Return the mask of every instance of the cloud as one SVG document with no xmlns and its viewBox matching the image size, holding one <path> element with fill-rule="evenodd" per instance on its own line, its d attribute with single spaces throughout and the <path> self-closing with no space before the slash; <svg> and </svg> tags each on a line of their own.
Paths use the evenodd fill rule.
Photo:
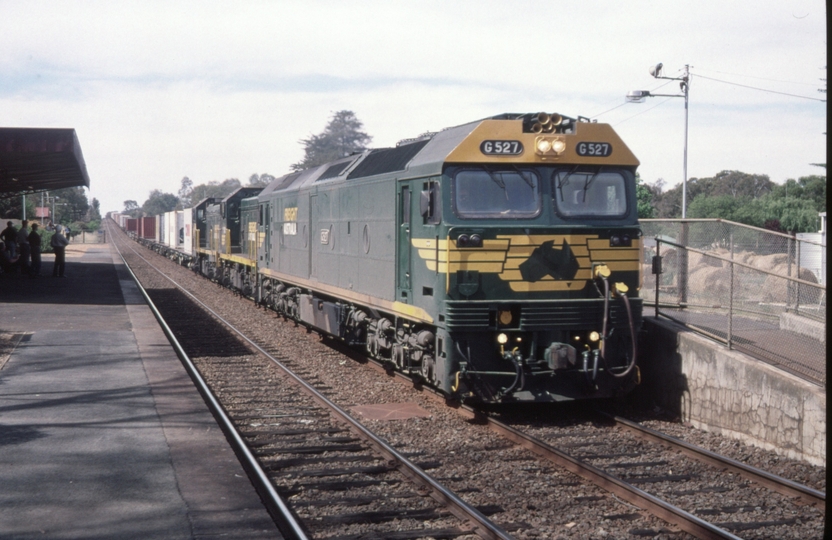
<svg viewBox="0 0 832 540">
<path fill-rule="evenodd" d="M 701 75 L 813 97 L 826 74 L 826 6 L 818 0 L 673 3 L 639 0 L 630 2 L 426 1 L 379 2 L 283 1 L 56 2 L 31 0 L 26 2 L 4 2 L 0 31 L 0 110 L 4 125 L 75 127 L 91 174 L 92 192 L 107 210 L 120 208 L 124 199 L 144 200 L 152 188 L 175 193 L 186 174 L 196 183 L 267 172 L 279 176 L 303 156 L 298 140 L 323 129 L 332 111 L 353 109 L 378 146 L 502 112 L 556 111 L 569 116 L 602 114 L 598 120 L 611 123 L 641 160 L 642 177 L 650 181 L 662 177 L 671 185 L 681 180 L 684 115 L 682 99 L 623 105 L 625 93 L 634 89 L 654 90 L 664 83 L 649 76 L 646 69 L 660 60 L 671 77 L 686 64 L 693 65 L 689 125 L 689 176 L 709 176 L 728 168 L 770 175 L 775 180 L 822 172 L 808 163 L 825 161 L 826 105 L 696 78 Z M 661 93 L 677 93 L 676 83 L 669 83 Z"/>
</svg>

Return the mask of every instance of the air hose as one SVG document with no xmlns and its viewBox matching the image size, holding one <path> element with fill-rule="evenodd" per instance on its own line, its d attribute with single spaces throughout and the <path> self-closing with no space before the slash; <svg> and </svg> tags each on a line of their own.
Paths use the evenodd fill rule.
<svg viewBox="0 0 832 540">
<path fill-rule="evenodd" d="M 613 376 L 619 378 L 626 377 L 635 368 L 637 353 L 637 345 L 632 312 L 627 295 L 626 296 L 627 288 L 623 283 L 616 283 L 612 290 L 613 294 L 621 298 L 624 304 L 628 318 L 632 347 L 632 356 L 629 364 L 623 372 L 617 373 L 610 370 L 605 354 L 605 345 L 607 337 L 607 327 L 609 316 L 609 306 L 610 288 L 607 276 L 603 272 L 597 271 L 596 276 L 601 278 L 604 284 L 604 312 L 602 328 L 602 339 L 600 347 L 600 353 L 607 371 Z"/>
</svg>

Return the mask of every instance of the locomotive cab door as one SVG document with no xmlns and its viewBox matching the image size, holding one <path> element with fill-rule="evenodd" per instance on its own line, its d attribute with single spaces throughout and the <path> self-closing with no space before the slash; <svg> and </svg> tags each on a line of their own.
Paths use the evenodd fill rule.
<svg viewBox="0 0 832 540">
<path fill-rule="evenodd" d="M 405 182 L 400 182 L 398 186 L 397 222 L 398 226 L 397 251 L 397 279 L 396 300 L 403 303 L 411 303 L 411 220 L 413 213 L 413 200 L 411 186 Z"/>
</svg>

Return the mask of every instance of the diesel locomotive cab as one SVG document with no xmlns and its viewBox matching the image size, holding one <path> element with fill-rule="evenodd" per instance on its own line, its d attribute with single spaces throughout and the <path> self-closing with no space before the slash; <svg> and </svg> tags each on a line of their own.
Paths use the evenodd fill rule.
<svg viewBox="0 0 832 540">
<path fill-rule="evenodd" d="M 490 165 L 479 167 L 450 167 L 446 170 L 453 212 L 449 220 L 449 260 L 465 261 L 458 270 L 449 272 L 447 319 L 455 351 L 459 367 L 452 391 L 485 394 L 489 400 L 530 399 L 570 399 L 628 391 L 635 383 L 634 331 L 640 324 L 640 304 L 633 306 L 626 292 L 638 286 L 638 229 L 630 219 L 635 175 L 629 170 L 599 166 L 569 166 L 505 167 Z M 611 284 L 611 264 L 616 270 L 616 282 Z M 478 328 L 468 322 L 473 319 L 481 321 Z"/>
<path fill-rule="evenodd" d="M 435 256 L 440 269 L 446 271 L 446 295 L 437 335 L 438 359 L 449 370 L 446 391 L 459 397 L 491 402 L 569 400 L 622 394 L 632 389 L 639 377 L 636 361 L 636 332 L 641 326 L 641 301 L 637 297 L 640 276 L 639 229 L 637 222 L 634 167 L 637 163 L 629 152 L 605 164 L 619 140 L 581 141 L 574 137 L 580 127 L 569 133 L 513 140 L 484 140 L 478 143 L 480 154 L 466 163 L 446 163 L 441 183 L 446 210 L 442 224 L 446 231 L 445 252 Z"/>
</svg>

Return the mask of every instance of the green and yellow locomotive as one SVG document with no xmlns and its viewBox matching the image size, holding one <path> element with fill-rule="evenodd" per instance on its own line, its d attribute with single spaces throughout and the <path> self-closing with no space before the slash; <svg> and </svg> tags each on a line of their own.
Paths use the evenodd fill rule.
<svg viewBox="0 0 832 540">
<path fill-rule="evenodd" d="M 540 112 L 536 114 L 504 114 L 400 142 L 396 147 L 370 150 L 315 168 L 280 177 L 257 196 L 258 210 L 248 228 L 257 243 L 258 300 L 286 316 L 364 348 L 369 354 L 421 377 L 450 396 L 488 403 L 571 400 L 618 395 L 629 391 L 638 380 L 635 339 L 641 323 L 640 276 L 640 231 L 637 219 L 635 177 L 638 161 L 609 125 Z"/>
</svg>

